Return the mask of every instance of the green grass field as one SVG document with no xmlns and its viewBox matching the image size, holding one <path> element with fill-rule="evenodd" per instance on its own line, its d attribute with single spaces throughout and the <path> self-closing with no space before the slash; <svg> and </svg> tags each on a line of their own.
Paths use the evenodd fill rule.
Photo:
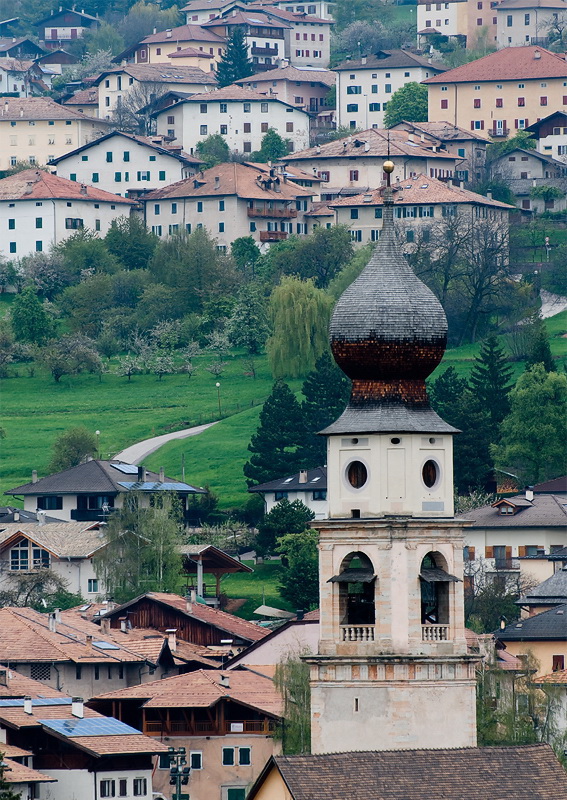
<svg viewBox="0 0 567 800">
<path fill-rule="evenodd" d="M 224 576 L 221 585 L 222 592 L 231 598 L 246 598 L 246 603 L 235 612 L 238 616 L 248 619 L 258 620 L 260 618 L 252 613 L 262 604 L 289 611 L 295 610 L 288 602 L 281 598 L 278 590 L 280 566 L 278 561 L 255 565 L 250 561 L 243 562 L 253 568 L 254 573 L 237 573 Z"/>
</svg>

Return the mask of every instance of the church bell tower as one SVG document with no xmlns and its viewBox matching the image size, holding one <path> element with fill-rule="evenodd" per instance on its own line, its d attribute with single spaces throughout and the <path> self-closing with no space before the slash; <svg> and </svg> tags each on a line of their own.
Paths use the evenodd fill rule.
<svg viewBox="0 0 567 800">
<path fill-rule="evenodd" d="M 466 653 L 463 600 L 463 525 L 454 520 L 452 442 L 455 431 L 430 408 L 424 381 L 441 361 L 446 345 L 447 325 L 444 311 L 433 293 L 416 277 L 403 255 L 394 230 L 392 189 L 385 188 L 382 235 L 365 269 L 339 299 L 330 324 L 331 349 L 338 365 L 353 381 L 349 404 L 339 419 L 321 433 L 328 437 L 328 485 L 329 519 L 316 523 L 320 531 L 320 637 L 318 653 L 306 658 L 311 670 L 312 753 L 476 746 L 475 681 L 476 658 Z M 385 162 L 388 178 L 394 164 Z"/>
</svg>

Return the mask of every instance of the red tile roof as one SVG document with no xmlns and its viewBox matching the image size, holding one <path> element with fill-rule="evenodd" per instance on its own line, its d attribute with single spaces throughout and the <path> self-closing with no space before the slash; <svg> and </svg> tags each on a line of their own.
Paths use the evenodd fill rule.
<svg viewBox="0 0 567 800">
<path fill-rule="evenodd" d="M 20 172 L 0 180 L 0 201 L 51 199 L 77 200 L 119 204 L 126 206 L 132 206 L 135 202 L 94 187 L 65 179 L 41 170 L 29 169 Z"/>
<path fill-rule="evenodd" d="M 46 697 L 62 697 L 61 692 L 47 685 L 43 682 L 31 679 L 13 669 L 6 667 L 0 663 L 0 670 L 6 669 L 6 683 L 0 683 L 0 699 L 17 698 L 28 696 L 33 698 Z M 3 654 L 6 658 L 7 652 L 4 648 Z"/>
<path fill-rule="evenodd" d="M 95 123 L 106 127 L 109 123 L 105 120 L 88 117 L 73 109 L 64 107 L 48 97 L 32 97 L 24 98 L 4 97 L 0 103 L 0 121 L 5 120 L 80 120 L 90 123 Z"/>
<path fill-rule="evenodd" d="M 53 782 L 57 781 L 57 779 L 42 773 L 18 762 L 14 761 L 9 758 L 4 758 L 4 773 L 3 777 L 8 784 L 30 783 Z M 0 749 L 4 749 L 5 745 L 0 745 Z"/>
<path fill-rule="evenodd" d="M 171 53 L 167 55 L 168 58 L 177 58 L 194 57 L 214 59 L 214 55 L 205 52 L 194 47 L 186 47 Z"/>
<path fill-rule="evenodd" d="M 534 46 L 522 46 L 505 48 L 489 54 L 481 58 L 448 71 L 423 81 L 425 85 L 483 81 L 512 81 L 547 78 L 567 78 L 567 63 L 563 56 L 540 47 Z"/>
<path fill-rule="evenodd" d="M 226 40 L 217 34 L 199 25 L 191 24 L 186 24 L 169 30 L 159 31 L 144 38 L 139 44 L 156 43 L 202 41 L 220 43 L 226 44 Z"/>
</svg>

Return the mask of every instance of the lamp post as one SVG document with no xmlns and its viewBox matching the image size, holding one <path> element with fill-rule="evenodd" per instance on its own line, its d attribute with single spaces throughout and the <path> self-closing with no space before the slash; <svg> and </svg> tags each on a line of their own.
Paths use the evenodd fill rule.
<svg viewBox="0 0 567 800">
<path fill-rule="evenodd" d="M 97 459 L 101 460 L 100 459 L 100 430 L 96 430 L 95 432 L 97 445 L 96 449 L 97 451 Z"/>
<path fill-rule="evenodd" d="M 181 794 L 181 787 L 187 785 L 189 781 L 190 769 L 187 765 L 186 754 L 186 749 L 183 747 L 176 749 L 170 745 L 168 752 L 170 767 L 170 785 L 175 786 L 174 800 L 182 800 L 182 798 L 189 798 L 188 794 Z"/>
<path fill-rule="evenodd" d="M 219 420 L 222 415 L 221 405 L 220 386 L 221 386 L 220 382 L 216 382 L 217 394 L 218 402 L 219 418 Z"/>
</svg>

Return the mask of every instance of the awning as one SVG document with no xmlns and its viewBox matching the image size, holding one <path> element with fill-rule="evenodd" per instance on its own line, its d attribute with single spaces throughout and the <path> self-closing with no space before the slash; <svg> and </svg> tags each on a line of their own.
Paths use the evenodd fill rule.
<svg viewBox="0 0 567 800">
<path fill-rule="evenodd" d="M 462 580 L 452 575 L 439 568 L 428 568 L 421 570 L 419 577 L 423 580 L 429 583 L 440 582 L 459 582 Z"/>
<path fill-rule="evenodd" d="M 327 582 L 351 583 L 355 583 L 359 582 L 364 583 L 369 583 L 376 579 L 376 575 L 370 570 L 353 568 L 351 569 L 347 569 L 337 575 L 330 578 Z"/>
</svg>

